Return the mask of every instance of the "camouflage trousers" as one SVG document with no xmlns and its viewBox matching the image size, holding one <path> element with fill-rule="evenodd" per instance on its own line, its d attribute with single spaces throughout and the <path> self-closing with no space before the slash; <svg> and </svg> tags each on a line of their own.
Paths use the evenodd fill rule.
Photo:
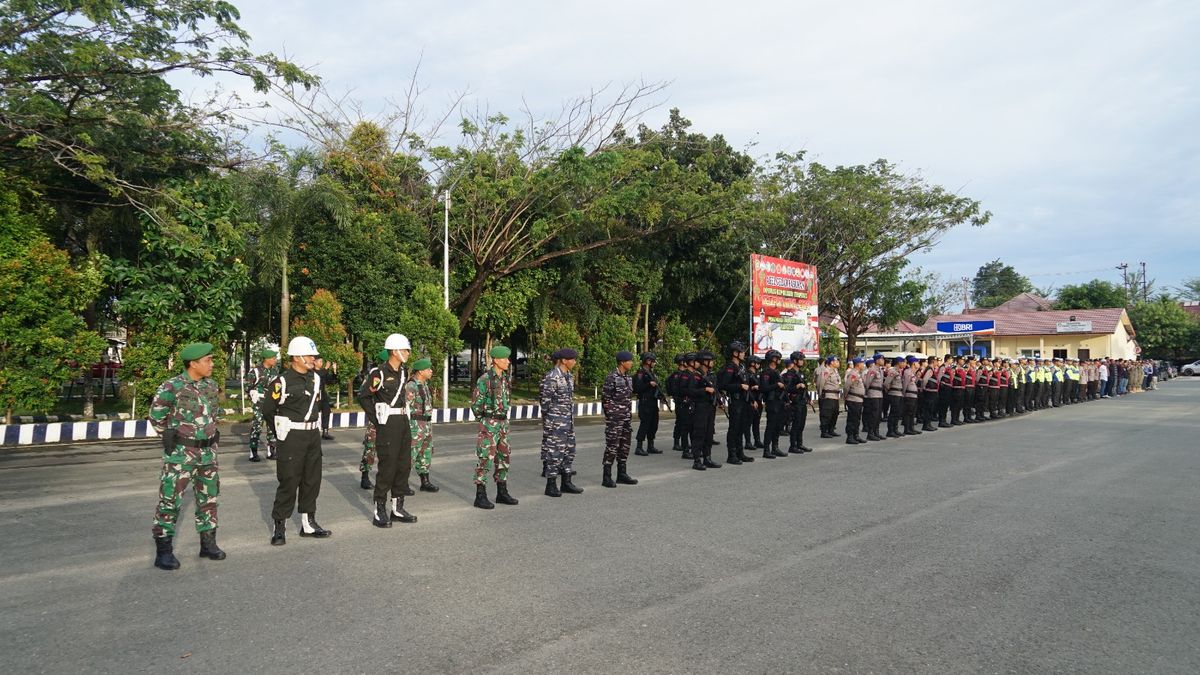
<svg viewBox="0 0 1200 675">
<path fill-rule="evenodd" d="M 605 423 L 605 447 L 603 458 L 603 465 L 611 465 L 615 462 L 625 463 L 629 456 L 632 427 L 631 417 L 625 417 L 616 419 L 606 418 Z"/>
<path fill-rule="evenodd" d="M 430 471 L 433 448 L 432 422 L 423 420 L 411 420 L 410 425 L 412 439 L 411 454 L 413 467 L 418 475 L 427 475 Z"/>
<path fill-rule="evenodd" d="M 363 440 L 363 450 L 362 457 L 359 468 L 360 472 L 365 473 L 370 472 L 371 468 L 375 463 L 376 459 L 376 441 L 377 431 L 376 426 L 368 422 L 366 428 Z"/>
<path fill-rule="evenodd" d="M 191 482 L 195 501 L 195 523 L 197 532 L 205 532 L 217 528 L 217 506 L 220 484 L 217 464 L 166 463 L 163 467 L 160 479 L 159 499 L 153 522 L 152 533 L 155 538 L 174 536 L 183 494 Z"/>
<path fill-rule="evenodd" d="M 546 473 L 548 477 L 556 476 L 573 468 L 576 452 L 576 439 L 571 418 L 557 418 L 545 417 L 543 421 L 543 431 L 541 451 L 541 458 L 546 467 Z"/>
<path fill-rule="evenodd" d="M 506 482 L 510 463 L 510 450 L 508 442 L 509 420 L 479 420 L 479 428 L 477 438 L 477 453 L 478 461 L 474 474 L 474 483 L 479 484 L 486 484 L 490 468 L 494 467 L 494 477 L 497 482 Z"/>
<path fill-rule="evenodd" d="M 252 455 L 257 455 L 260 437 L 264 424 L 264 419 L 259 405 L 252 405 L 253 416 L 251 422 L 249 436 L 249 447 Z M 277 444 L 274 428 L 272 424 L 266 424 L 266 431 L 268 454 L 274 456 Z"/>
</svg>

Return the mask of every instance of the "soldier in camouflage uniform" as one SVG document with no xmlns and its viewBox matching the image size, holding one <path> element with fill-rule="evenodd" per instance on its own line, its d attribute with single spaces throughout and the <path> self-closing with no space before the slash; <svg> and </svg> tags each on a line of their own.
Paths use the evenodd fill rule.
<svg viewBox="0 0 1200 675">
<path fill-rule="evenodd" d="M 432 413 L 434 406 L 431 392 L 428 383 L 432 375 L 432 361 L 428 358 L 420 358 L 412 366 L 412 378 L 405 385 L 404 395 L 409 414 L 412 443 L 412 462 L 420 480 L 420 490 L 427 492 L 438 492 L 440 488 L 431 482 L 429 475 L 433 450 Z"/>
<path fill-rule="evenodd" d="M 555 351 L 552 355 L 555 365 L 541 380 L 539 401 L 543 427 L 541 455 L 547 480 L 545 495 L 558 498 L 563 493 L 578 494 L 584 491 L 574 485 L 571 478 L 576 449 L 576 442 L 573 423 L 573 377 L 571 371 L 577 363 L 578 352 L 568 347 Z M 561 475 L 561 490 L 558 484 Z"/>
<path fill-rule="evenodd" d="M 602 404 L 605 420 L 605 448 L 603 458 L 603 475 L 602 486 L 615 489 L 617 483 L 635 485 L 638 481 L 628 474 L 627 468 L 632 428 L 632 418 L 631 403 L 633 396 L 632 379 L 629 374 L 633 363 L 633 354 L 627 350 L 616 353 L 617 367 L 606 377 L 602 390 Z M 612 467 L 615 460 L 618 466 L 616 483 L 612 477 Z"/>
<path fill-rule="evenodd" d="M 261 462 L 258 452 L 259 443 L 263 422 L 261 407 L 262 401 L 266 394 L 267 384 L 279 375 L 278 358 L 278 349 L 269 347 L 260 351 L 261 364 L 251 369 L 245 378 L 245 388 L 252 401 L 253 416 L 249 436 L 250 462 Z M 273 426 L 269 423 L 266 427 L 267 445 L 267 459 L 275 459 L 277 443 Z"/>
<path fill-rule="evenodd" d="M 497 485 L 497 502 L 510 505 L 519 503 L 507 492 L 507 478 L 510 462 L 510 452 L 508 440 L 511 382 L 508 375 L 510 365 L 511 349 L 498 344 L 489 351 L 493 364 L 477 381 L 472 397 L 471 410 L 478 422 L 477 451 L 478 462 L 474 474 L 477 493 L 474 506 L 483 509 L 492 509 L 495 505 L 487 498 L 486 483 L 489 467 L 494 465 L 494 475 Z"/>
<path fill-rule="evenodd" d="M 377 428 L 368 416 L 363 441 L 363 451 L 359 469 L 361 474 L 360 487 L 365 490 L 372 490 L 374 486 L 370 479 L 370 472 L 376 460 L 376 450 Z M 373 375 L 378 373 L 379 365 L 369 368 L 364 381 L 370 381 Z M 387 350 L 381 350 L 376 363 L 381 364 L 388 359 Z"/>
<path fill-rule="evenodd" d="M 173 543 L 182 495 L 191 482 L 196 503 L 195 522 L 201 541 L 199 556 L 221 561 L 227 556 L 216 544 L 217 508 L 220 484 L 217 462 L 219 387 L 211 378 L 213 368 L 212 345 L 208 343 L 194 343 L 186 346 L 179 354 L 186 371 L 166 381 L 156 391 L 149 409 L 149 421 L 163 440 L 163 466 L 160 478 L 159 497 L 152 528 L 156 549 L 155 566 L 167 570 L 178 570 L 179 562 L 173 553 Z"/>
</svg>

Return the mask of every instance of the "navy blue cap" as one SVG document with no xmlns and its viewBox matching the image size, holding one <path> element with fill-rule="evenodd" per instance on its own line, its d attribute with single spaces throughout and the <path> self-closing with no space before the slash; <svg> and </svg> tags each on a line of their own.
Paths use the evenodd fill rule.
<svg viewBox="0 0 1200 675">
<path fill-rule="evenodd" d="M 552 360 L 575 359 L 579 358 L 576 350 L 571 348 L 563 348 L 554 352 L 551 356 Z"/>
<path fill-rule="evenodd" d="M 835 355 L 830 355 L 826 357 L 825 362 L 826 364 L 830 364 L 834 361 L 838 360 L 838 357 Z"/>
<path fill-rule="evenodd" d="M 616 353 L 615 357 L 617 362 L 633 361 L 634 355 L 629 351 L 622 350 Z"/>
<path fill-rule="evenodd" d="M 864 362 L 864 359 L 861 357 L 854 357 L 852 360 L 852 364 L 856 365 L 860 364 Z"/>
<path fill-rule="evenodd" d="M 900 356 L 898 356 L 893 358 L 893 365 L 898 365 L 904 363 L 905 361 L 904 357 Z"/>
<path fill-rule="evenodd" d="M 915 363 L 919 361 L 920 359 L 914 355 L 910 355 L 906 357 L 906 361 L 909 363 Z"/>
</svg>

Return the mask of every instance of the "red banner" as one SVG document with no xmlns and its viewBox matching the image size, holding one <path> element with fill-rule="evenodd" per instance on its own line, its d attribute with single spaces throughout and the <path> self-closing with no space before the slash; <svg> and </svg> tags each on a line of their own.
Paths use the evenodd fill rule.
<svg viewBox="0 0 1200 675">
<path fill-rule="evenodd" d="M 754 354 L 761 355 L 772 349 L 780 351 L 786 359 L 793 351 L 801 351 L 805 358 L 819 358 L 819 314 L 817 296 L 817 275 L 815 267 L 807 264 L 767 256 L 751 255 L 752 280 L 751 285 L 751 324 Z"/>
</svg>

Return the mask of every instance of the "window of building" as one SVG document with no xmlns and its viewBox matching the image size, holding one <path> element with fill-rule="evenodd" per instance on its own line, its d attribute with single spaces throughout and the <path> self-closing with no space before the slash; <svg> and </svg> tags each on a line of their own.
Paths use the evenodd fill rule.
<svg viewBox="0 0 1200 675">
<path fill-rule="evenodd" d="M 1020 356 L 1023 358 L 1040 358 L 1041 354 L 1039 349 L 1020 349 Z"/>
<path fill-rule="evenodd" d="M 1078 350 L 1078 360 L 1090 360 L 1090 349 L 1082 348 Z"/>
<path fill-rule="evenodd" d="M 1053 349 L 1053 358 L 1060 359 L 1064 359 L 1068 358 L 1068 349 Z"/>
</svg>

